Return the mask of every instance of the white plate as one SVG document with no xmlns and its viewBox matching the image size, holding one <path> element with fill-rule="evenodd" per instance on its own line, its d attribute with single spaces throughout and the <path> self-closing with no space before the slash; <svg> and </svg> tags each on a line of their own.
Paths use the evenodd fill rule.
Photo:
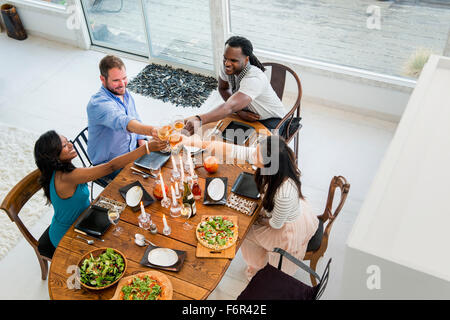
<svg viewBox="0 0 450 320">
<path fill-rule="evenodd" d="M 139 186 L 134 186 L 127 191 L 126 196 L 126 202 L 128 206 L 133 207 L 137 206 L 141 200 L 141 199 L 143 195 L 143 191 L 141 187 Z"/>
<path fill-rule="evenodd" d="M 194 155 L 202 151 L 202 149 L 197 147 L 191 146 L 184 146 L 185 149 L 190 152 L 191 155 Z"/>
<path fill-rule="evenodd" d="M 151 250 L 148 255 L 148 259 L 149 263 L 160 266 L 166 267 L 174 265 L 178 260 L 178 256 L 174 250 L 167 248 L 158 248 Z"/>
<path fill-rule="evenodd" d="M 223 197 L 225 190 L 225 186 L 223 180 L 218 178 L 215 178 L 209 183 L 207 191 L 212 200 L 217 201 L 221 200 Z"/>
</svg>

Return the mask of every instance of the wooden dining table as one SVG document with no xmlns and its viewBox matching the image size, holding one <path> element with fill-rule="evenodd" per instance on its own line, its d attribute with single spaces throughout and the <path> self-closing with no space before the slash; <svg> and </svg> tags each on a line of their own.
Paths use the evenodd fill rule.
<svg viewBox="0 0 450 320">
<path fill-rule="evenodd" d="M 158 228 L 158 233 L 154 235 L 138 226 L 138 218 L 140 211 L 134 212 L 128 205 L 121 214 L 118 225 L 124 230 L 120 236 L 113 236 L 114 225 L 101 237 L 104 241 L 94 240 L 94 244 L 90 245 L 83 240 L 77 237 L 78 233 L 74 230 L 74 226 L 78 220 L 71 226 L 60 242 L 54 253 L 49 272 L 48 283 L 49 295 L 51 299 L 62 300 L 86 300 L 111 299 L 115 293 L 117 285 L 101 290 L 90 290 L 78 285 L 74 282 L 76 266 L 82 257 L 88 252 L 96 248 L 105 247 L 116 249 L 125 255 L 127 262 L 127 267 L 124 277 L 151 270 L 156 270 L 165 274 L 171 282 L 173 287 L 173 299 L 182 300 L 199 300 L 206 299 L 217 286 L 230 265 L 232 259 L 226 258 L 200 258 L 196 256 L 197 241 L 195 233 L 195 228 L 203 215 L 221 215 L 236 216 L 238 220 L 238 239 L 236 245 L 237 252 L 249 229 L 256 219 L 261 208 L 260 201 L 256 199 L 258 206 L 253 214 L 249 216 L 224 205 L 203 205 L 203 198 L 205 190 L 205 182 L 207 177 L 228 177 L 227 195 L 231 194 L 231 188 L 234 182 L 241 172 L 254 172 L 251 166 L 247 164 L 220 164 L 217 172 L 210 174 L 200 164 L 196 164 L 196 172 L 202 192 L 202 200 L 196 200 L 197 214 L 187 221 L 194 226 L 191 230 L 183 230 L 183 224 L 186 220 L 181 217 L 174 218 L 170 216 L 170 210 L 162 207 L 160 201 L 156 201 L 145 208 Z M 186 252 L 186 257 L 180 270 L 176 272 L 150 268 L 140 264 L 146 249 L 135 244 L 134 239 L 136 233 L 141 233 L 150 241 L 158 246 Z M 155 184 L 155 178 L 146 178 L 132 174 L 130 162 L 99 195 L 94 201 L 100 196 L 125 203 L 124 198 L 119 194 L 119 189 L 138 180 L 147 192 L 152 195 Z M 239 121 L 254 127 L 259 134 L 268 135 L 272 134 L 259 122 L 246 122 L 233 115 L 223 120 L 221 131 L 233 120 Z M 172 163 L 169 159 L 161 169 L 161 173 L 166 183 L 170 183 Z M 163 225 L 162 215 L 164 214 L 172 230 L 169 236 L 162 235 Z M 203 129 L 211 129 L 217 123 L 211 123 L 203 126 Z M 252 144 L 256 138 L 255 134 L 248 139 L 247 144 Z M 139 168 L 147 173 L 147 169 Z"/>
</svg>

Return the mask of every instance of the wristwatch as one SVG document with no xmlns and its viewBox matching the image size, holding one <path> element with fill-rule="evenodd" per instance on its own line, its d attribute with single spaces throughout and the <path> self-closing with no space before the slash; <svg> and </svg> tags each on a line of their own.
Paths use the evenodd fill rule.
<svg viewBox="0 0 450 320">
<path fill-rule="evenodd" d="M 195 115 L 195 117 L 197 117 L 200 122 L 200 124 L 202 124 L 202 120 L 200 116 L 199 115 Z"/>
</svg>

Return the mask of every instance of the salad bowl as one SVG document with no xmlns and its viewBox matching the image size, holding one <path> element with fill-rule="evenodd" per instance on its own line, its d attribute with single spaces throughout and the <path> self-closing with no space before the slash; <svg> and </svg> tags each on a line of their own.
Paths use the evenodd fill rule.
<svg viewBox="0 0 450 320">
<path fill-rule="evenodd" d="M 81 257 L 77 265 L 78 265 L 80 272 L 80 283 L 82 287 L 92 290 L 102 290 L 110 287 L 116 284 L 125 274 L 127 266 L 127 260 L 124 254 L 115 249 L 103 247 L 101 248 L 93 249 Z"/>
</svg>

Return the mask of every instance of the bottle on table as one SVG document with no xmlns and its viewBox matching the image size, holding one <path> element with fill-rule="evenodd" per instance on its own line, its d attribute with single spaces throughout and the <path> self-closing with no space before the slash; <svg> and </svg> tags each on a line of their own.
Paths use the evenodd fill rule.
<svg viewBox="0 0 450 320">
<path fill-rule="evenodd" d="M 184 183 L 183 200 L 182 199 L 183 204 L 189 204 L 191 208 L 191 217 L 195 216 L 196 214 L 196 206 L 194 196 L 188 184 L 186 178 L 183 183 Z"/>
</svg>

